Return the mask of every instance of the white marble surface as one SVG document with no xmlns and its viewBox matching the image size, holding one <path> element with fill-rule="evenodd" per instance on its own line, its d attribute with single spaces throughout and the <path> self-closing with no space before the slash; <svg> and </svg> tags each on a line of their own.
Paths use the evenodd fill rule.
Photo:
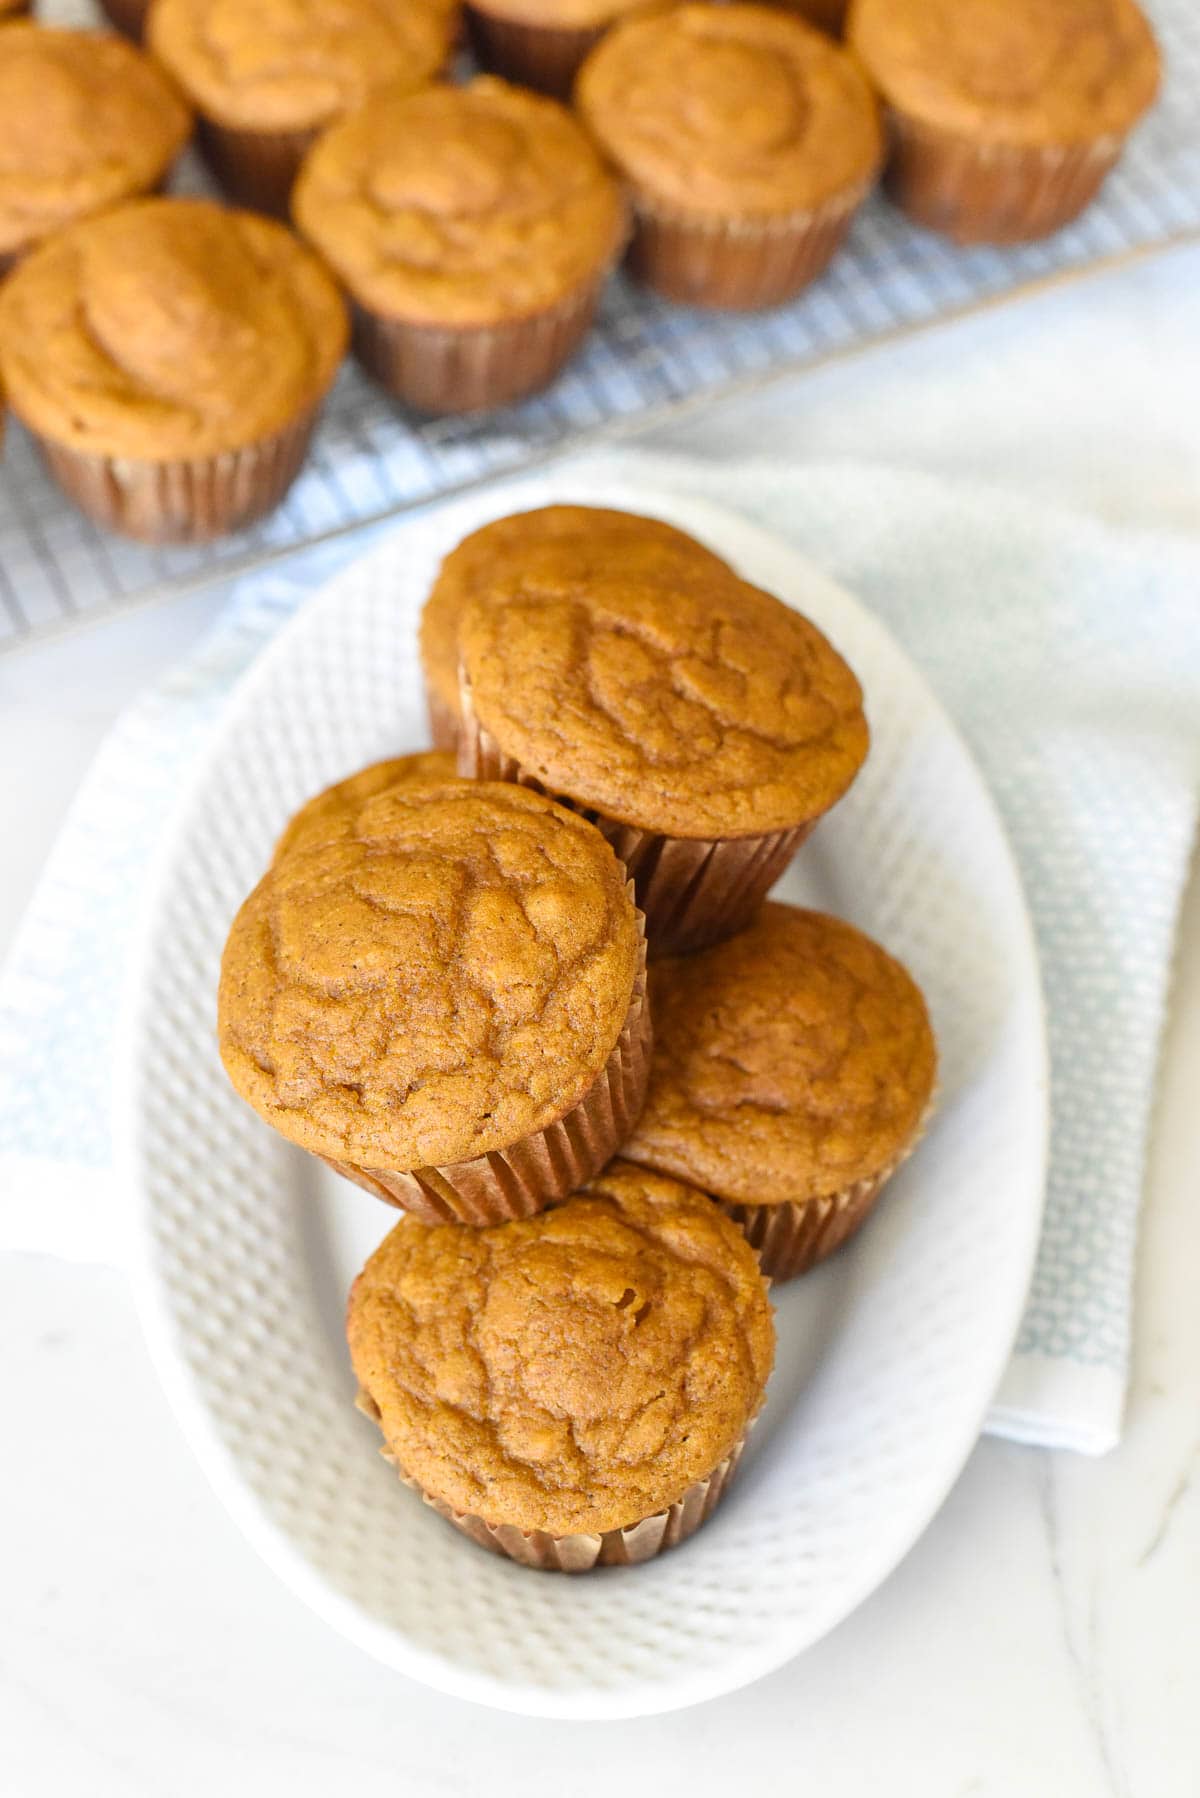
<svg viewBox="0 0 1200 1798">
<path fill-rule="evenodd" d="M 204 1486 L 153 1379 L 120 1275 L 23 1256 L 0 1260 L 0 1790 L 14 1798 L 210 1798 L 210 1794 L 515 1794 L 665 1793 L 798 1788 L 843 1798 L 878 1789 L 924 1797 L 1193 1798 L 1200 1789 L 1200 1481 L 1200 1312 L 1194 1296 L 1199 1255 L 1200 882 L 1194 877 L 1184 919 L 1141 1241 L 1135 1378 L 1124 1445 L 1101 1462 L 983 1442 L 933 1528 L 884 1588 L 825 1643 L 760 1685 L 696 1711 L 621 1725 L 559 1725 L 502 1717 L 435 1696 L 376 1666 L 332 1635 L 257 1562 Z M 1200 247 L 1018 306 L 790 383 L 676 431 L 676 445 L 727 455 L 777 442 L 781 454 L 863 456 L 1004 481 L 1115 518 L 1200 533 Z M 105 726 L 128 697 L 194 640 L 213 604 L 199 596 L 0 663 L 0 948 L 6 942 L 72 790 Z"/>
</svg>

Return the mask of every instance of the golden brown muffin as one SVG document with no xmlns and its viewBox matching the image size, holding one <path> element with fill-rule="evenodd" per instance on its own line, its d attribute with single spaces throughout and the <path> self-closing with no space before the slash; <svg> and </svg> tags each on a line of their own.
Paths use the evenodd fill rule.
<svg viewBox="0 0 1200 1798">
<path fill-rule="evenodd" d="M 919 222 L 965 243 L 1021 241 L 1051 233 L 1076 216 L 1093 197 L 1119 156 L 1125 137 L 1157 96 L 1161 61 L 1149 24 L 1133 0 L 855 0 L 848 25 L 849 40 L 888 105 L 893 142 L 887 180 L 892 197 Z"/>
<path fill-rule="evenodd" d="M 413 96 L 380 95 L 324 135 L 305 161 L 292 201 L 295 219 L 346 285 L 357 306 L 356 346 L 364 364 L 385 386 L 412 405 L 433 412 L 469 411 L 505 404 L 549 382 L 588 331 L 602 283 L 625 243 L 625 211 L 617 188 L 571 116 L 555 103 L 483 77 L 463 87 L 434 89 Z"/>
<path fill-rule="evenodd" d="M 200 142 L 214 173 L 231 196 L 245 204 L 286 215 L 290 192 L 303 154 L 321 130 L 385 86 L 399 93 L 415 91 L 437 78 L 451 54 L 457 11 L 447 0 L 329 0 L 317 7 L 309 0 L 275 0 L 268 8 L 244 5 L 244 0 L 153 0 L 146 28 L 147 42 L 192 100 L 200 119 Z"/>
<path fill-rule="evenodd" d="M 466 16 L 472 47 L 481 66 L 513 81 L 567 101 L 570 97 L 574 78 L 585 57 L 609 28 L 620 19 L 652 8 L 659 0 L 485 0 L 485 4 L 467 4 Z"/>
<path fill-rule="evenodd" d="M 764 1271 L 779 1279 L 798 1274 L 833 1251 L 857 1229 L 889 1176 L 915 1145 L 931 1102 L 936 1078 L 936 1048 L 922 994 L 904 968 L 862 932 L 834 917 L 769 902 L 744 933 L 697 956 L 656 964 L 650 988 L 657 1036 L 646 1105 L 625 1153 L 633 1160 L 697 1185 L 724 1204 L 762 1252 Z"/>
<path fill-rule="evenodd" d="M 645 1560 L 688 1535 L 710 1512 L 732 1473 L 746 1432 L 760 1407 L 774 1352 L 773 1316 L 755 1256 L 736 1228 L 701 1193 L 618 1162 L 583 1192 L 536 1219 L 472 1233 L 402 1222 L 371 1257 L 351 1292 L 346 1328 L 365 1409 L 379 1421 L 387 1456 L 436 1508 L 482 1545 L 534 1566 L 568 1571 Z"/>
<path fill-rule="evenodd" d="M 0 269 L 53 231 L 160 185 L 191 132 L 191 116 L 169 81 L 148 57 L 108 34 L 55 29 L 16 21 L 5 28 L 0 45 Z"/>
<path fill-rule="evenodd" d="M 459 628 L 465 706 L 458 763 L 463 774 L 533 783 L 594 818 L 633 875 L 652 947 L 658 953 L 691 951 L 743 927 L 816 822 L 847 791 L 867 753 L 868 733 L 859 684 L 848 666 L 810 621 L 714 560 L 687 559 L 647 538 L 635 558 L 594 559 L 568 544 L 547 544 L 469 603 Z"/>
<path fill-rule="evenodd" d="M 760 5 L 686 5 L 621 24 L 589 55 L 577 81 L 576 104 L 587 127 L 629 184 L 636 221 L 630 260 L 633 271 L 671 299 L 719 307 L 760 307 L 786 300 L 821 272 L 846 233 L 851 218 L 876 178 L 884 145 L 876 104 L 854 60 L 830 40 L 792 15 Z"/>
<path fill-rule="evenodd" d="M 277 504 L 301 466 L 317 412 L 345 350 L 346 318 L 340 295 L 318 260 L 281 225 L 197 199 L 140 200 L 69 228 L 30 254 L 0 292 L 0 371 L 13 411 L 37 437 L 47 465 L 71 498 L 99 523 L 150 540 L 199 540 L 245 524 Z"/>
<path fill-rule="evenodd" d="M 723 569 L 728 565 L 689 535 L 659 520 L 609 509 L 574 505 L 555 505 L 495 520 L 469 535 L 444 560 L 421 616 L 420 645 L 434 745 L 455 747 L 460 723 L 458 626 L 466 605 L 478 595 L 486 599 L 500 578 L 527 565 L 531 558 L 569 546 L 582 580 L 621 557 L 627 564 L 649 549 L 662 569 L 668 556 L 678 556 Z"/>
<path fill-rule="evenodd" d="M 307 850 L 352 836 L 358 815 L 367 801 L 393 787 L 421 782 L 443 784 L 455 778 L 455 756 L 431 750 L 373 763 L 314 795 L 291 819 L 275 845 L 273 861 L 297 849 Z"/>
<path fill-rule="evenodd" d="M 235 1088 L 279 1131 L 379 1196 L 429 1218 L 482 1224 L 532 1212 L 591 1177 L 615 1152 L 641 1106 L 649 1051 L 642 927 L 622 868 L 603 839 L 584 819 L 511 785 L 417 781 L 379 791 L 330 839 L 292 849 L 275 863 L 239 911 L 226 945 L 220 981 L 219 1032 L 222 1057 Z"/>
</svg>

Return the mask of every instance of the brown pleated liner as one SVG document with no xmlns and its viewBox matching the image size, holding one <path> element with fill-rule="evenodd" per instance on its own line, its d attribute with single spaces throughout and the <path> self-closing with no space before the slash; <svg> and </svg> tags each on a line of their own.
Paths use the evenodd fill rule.
<svg viewBox="0 0 1200 1798">
<path fill-rule="evenodd" d="M 205 161 L 227 197 L 240 204 L 288 220 L 291 191 L 303 156 L 319 134 L 318 129 L 288 130 L 254 130 L 228 126 L 202 116 L 197 120 L 197 141 Z"/>
<path fill-rule="evenodd" d="M 1124 138 L 1112 134 L 1083 145 L 1028 147 L 980 143 L 917 123 L 893 111 L 888 117 L 891 151 L 884 182 L 890 198 L 917 222 L 962 244 L 1013 244 L 1046 237 L 1069 223 L 1092 201 L 1121 154 Z"/>
<path fill-rule="evenodd" d="M 433 1497 L 402 1471 L 387 1445 L 379 1450 L 405 1484 L 420 1494 L 425 1503 L 483 1549 L 535 1569 L 569 1573 L 586 1572 L 600 1566 L 631 1566 L 641 1564 L 687 1539 L 712 1515 L 736 1473 L 745 1445 L 745 1435 L 708 1477 L 693 1483 L 681 1497 L 667 1509 L 628 1526 L 600 1533 L 578 1533 L 556 1536 L 542 1530 L 524 1531 L 514 1526 L 490 1524 L 477 1515 L 459 1512 Z M 365 1391 L 359 1390 L 356 1407 L 378 1424 L 380 1410 Z"/>
<path fill-rule="evenodd" d="M 774 1204 L 746 1205 L 718 1200 L 728 1215 L 739 1224 L 751 1245 L 758 1251 L 761 1271 L 772 1281 L 781 1282 L 800 1276 L 841 1247 L 863 1224 L 882 1189 L 914 1151 L 924 1135 L 936 1105 L 936 1092 L 931 1098 L 910 1139 L 901 1152 L 879 1173 L 850 1185 L 840 1192 L 801 1202 L 790 1201 Z"/>
<path fill-rule="evenodd" d="M 842 37 L 849 7 L 849 0 L 775 0 L 782 10 L 791 11 L 803 19 L 836 38 Z"/>
<path fill-rule="evenodd" d="M 582 1186 L 616 1154 L 635 1125 L 644 1103 L 652 1045 L 651 1015 L 646 995 L 646 953 L 644 921 L 639 913 L 640 945 L 638 967 L 626 1022 L 604 1068 L 579 1102 L 559 1119 L 508 1148 L 458 1163 L 407 1172 L 368 1170 L 324 1156 L 327 1165 L 381 1199 L 429 1223 L 456 1223 L 477 1228 L 535 1215 Z"/>
<path fill-rule="evenodd" d="M 275 509 L 303 467 L 319 406 L 312 406 L 275 435 L 244 448 L 194 460 L 157 461 L 85 454 L 39 436 L 35 441 L 48 470 L 63 491 L 90 519 L 107 529 L 149 543 L 191 543 L 207 541 L 240 529 Z"/>
<path fill-rule="evenodd" d="M 149 0 L 100 0 L 101 7 L 111 24 L 125 36 L 135 42 L 140 43 L 143 37 L 145 21 L 149 8 Z"/>
<path fill-rule="evenodd" d="M 445 327 L 390 318 L 354 304 L 354 348 L 360 362 L 381 385 L 407 405 L 430 414 L 466 414 L 506 406 L 548 385 L 588 335 L 608 269 L 606 264 L 596 278 L 541 313 L 488 326 Z"/>
<path fill-rule="evenodd" d="M 741 838 L 709 839 L 676 838 L 614 821 L 556 792 L 548 796 L 590 820 L 611 844 L 633 880 L 637 903 L 644 914 L 651 957 L 691 953 L 737 933 L 751 922 L 766 896 L 817 823 L 815 819 L 783 831 Z M 540 791 L 546 790 L 516 759 L 506 754 L 475 716 L 465 675 L 462 680 L 463 718 L 458 740 L 459 773 L 469 778 L 504 780 Z"/>
<path fill-rule="evenodd" d="M 426 703 L 431 739 L 434 749 L 453 752 L 457 750 L 459 735 L 459 717 L 444 701 L 430 681 L 426 678 L 425 687 Z"/>
<path fill-rule="evenodd" d="M 872 182 L 860 185 L 814 209 L 769 218 L 711 219 L 663 205 L 639 190 L 633 191 L 634 232 L 627 260 L 631 273 L 671 301 L 720 309 L 753 310 L 780 304 L 792 298 L 822 273 L 846 236 L 854 215 L 871 189 Z"/>
<path fill-rule="evenodd" d="M 488 12 L 484 7 L 468 5 L 465 10 L 468 37 L 476 58 L 484 69 L 563 101 L 570 101 L 575 75 L 588 54 L 608 29 L 607 25 L 577 28 L 533 24 Z"/>
</svg>

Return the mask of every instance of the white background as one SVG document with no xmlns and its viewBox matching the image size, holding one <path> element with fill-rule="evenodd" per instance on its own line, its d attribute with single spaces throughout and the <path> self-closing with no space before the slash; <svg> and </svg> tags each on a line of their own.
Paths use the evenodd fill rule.
<svg viewBox="0 0 1200 1798">
<path fill-rule="evenodd" d="M 205 1488 L 154 1382 L 121 1276 L 26 1255 L 0 1260 L 0 1783 L 5 1798 L 211 1798 L 211 1794 L 536 1795 L 811 1792 L 834 1798 L 879 1790 L 924 1797 L 1195 1798 L 1200 1789 L 1200 1502 L 1193 1482 L 1200 1439 L 1200 883 L 1194 877 L 1185 912 L 1141 1234 L 1135 1375 L 1124 1446 L 1101 1462 L 984 1441 L 933 1528 L 887 1585 L 825 1643 L 761 1684 L 698 1710 L 629 1724 L 552 1724 L 499 1716 L 429 1693 L 384 1670 L 332 1635 L 259 1564 Z M 995 481 L 1107 517 L 1200 535 L 1200 248 L 1182 250 L 794 380 L 656 435 L 655 444 L 710 454 L 866 458 Z M 213 597 L 193 596 L 0 661 L 0 952 L 7 943 L 65 807 L 102 733 L 126 700 L 188 648 L 213 615 Z"/>
</svg>

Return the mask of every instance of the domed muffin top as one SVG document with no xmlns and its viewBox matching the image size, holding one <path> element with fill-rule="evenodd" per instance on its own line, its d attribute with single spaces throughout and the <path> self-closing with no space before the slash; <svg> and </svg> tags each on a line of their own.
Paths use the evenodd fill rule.
<svg viewBox="0 0 1200 1798">
<path fill-rule="evenodd" d="M 369 800 L 393 787 L 424 782 L 442 784 L 455 778 L 455 757 L 447 752 L 426 751 L 373 763 L 311 797 L 290 820 L 275 845 L 274 861 L 296 849 L 309 849 L 353 835 L 358 815 Z"/>
</svg>

